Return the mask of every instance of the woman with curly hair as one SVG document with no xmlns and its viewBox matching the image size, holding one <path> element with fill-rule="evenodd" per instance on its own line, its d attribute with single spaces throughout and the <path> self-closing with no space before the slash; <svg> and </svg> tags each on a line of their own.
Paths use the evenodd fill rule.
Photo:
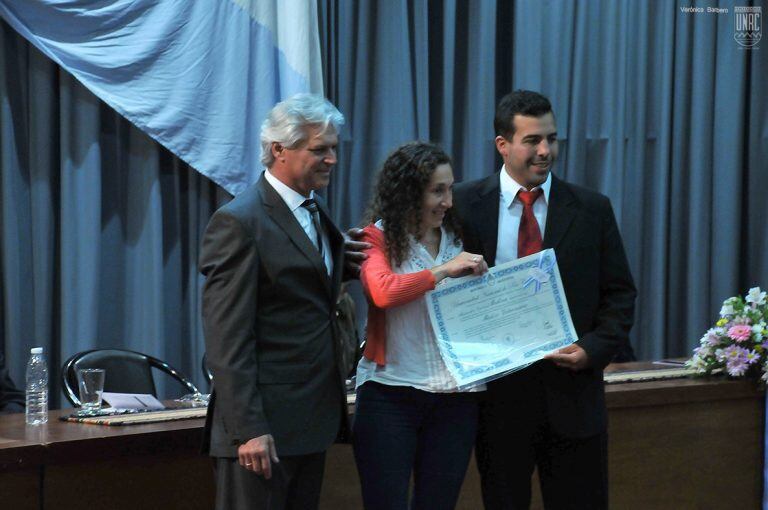
<svg viewBox="0 0 768 510">
<path fill-rule="evenodd" d="M 408 509 L 409 482 L 413 473 L 414 485 L 410 509 L 454 509 L 466 471 L 475 437 L 477 424 L 477 403 L 473 391 L 461 392 L 441 359 L 423 295 L 446 278 L 482 273 L 488 269 L 482 256 L 463 252 L 458 223 L 451 210 L 453 177 L 450 158 L 435 144 L 412 142 L 399 147 L 388 157 L 381 170 L 369 212 L 370 224 L 365 228 L 362 240 L 371 244 L 361 268 L 361 281 L 369 302 L 366 346 L 357 370 L 357 395 L 353 437 L 354 454 L 360 476 L 365 509 Z"/>
</svg>

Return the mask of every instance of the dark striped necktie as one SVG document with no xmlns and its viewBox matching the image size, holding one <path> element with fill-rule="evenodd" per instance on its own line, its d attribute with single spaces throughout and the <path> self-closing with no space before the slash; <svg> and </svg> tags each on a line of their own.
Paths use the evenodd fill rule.
<svg viewBox="0 0 768 510">
<path fill-rule="evenodd" d="M 316 246 L 321 256 L 323 256 L 322 227 L 319 211 L 316 201 L 313 199 L 307 199 L 300 205 L 309 211 L 316 233 Z"/>
</svg>

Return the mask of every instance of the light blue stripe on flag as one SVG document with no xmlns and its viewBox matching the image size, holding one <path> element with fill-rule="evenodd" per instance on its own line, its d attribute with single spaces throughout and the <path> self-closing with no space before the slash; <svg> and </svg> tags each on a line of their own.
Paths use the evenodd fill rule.
<svg viewBox="0 0 768 510">
<path fill-rule="evenodd" d="M 311 0 L 127 0 L 83 2 L 66 2 L 50 0 L 0 0 L 0 15 L 34 45 L 73 75 L 97 96 L 194 168 L 234 194 L 256 180 L 261 170 L 259 136 L 260 125 L 269 109 L 278 101 L 299 92 L 323 92 L 316 4 Z"/>
</svg>

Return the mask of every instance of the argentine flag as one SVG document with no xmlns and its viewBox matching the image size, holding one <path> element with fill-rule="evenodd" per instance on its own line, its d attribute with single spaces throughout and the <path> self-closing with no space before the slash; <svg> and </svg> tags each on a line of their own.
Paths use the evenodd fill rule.
<svg viewBox="0 0 768 510">
<path fill-rule="evenodd" d="M 275 103 L 298 92 L 323 93 L 316 1 L 310 0 L 0 0 L 0 15 L 21 34 L 106 103 L 194 168 L 234 195 L 255 181 L 261 170 L 259 134 L 261 122 Z"/>
</svg>

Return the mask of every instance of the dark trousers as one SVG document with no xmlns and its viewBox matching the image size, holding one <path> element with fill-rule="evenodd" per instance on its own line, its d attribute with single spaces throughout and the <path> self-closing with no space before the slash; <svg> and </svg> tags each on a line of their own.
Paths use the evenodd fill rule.
<svg viewBox="0 0 768 510">
<path fill-rule="evenodd" d="M 368 381 L 358 389 L 353 434 L 353 447 L 361 484 L 364 505 L 367 510 L 405 510 L 409 508 L 408 497 L 410 477 L 413 473 L 414 485 L 410 509 L 415 510 L 424 509 L 437 510 L 454 508 L 465 476 L 477 429 L 477 401 L 475 393 L 431 393 L 404 386 L 388 386 Z"/>
<path fill-rule="evenodd" d="M 500 399 L 490 398 L 480 403 L 480 422 L 476 451 L 476 458 L 481 478 L 483 501 L 486 510 L 528 510 L 531 502 L 531 479 L 535 466 L 538 470 L 544 506 L 548 510 L 574 509 L 583 510 L 599 510 L 608 508 L 607 449 L 607 437 L 605 433 L 586 438 L 567 438 L 554 433 L 548 425 L 543 395 L 535 399 L 527 399 L 528 406 L 513 405 Z"/>
<path fill-rule="evenodd" d="M 216 458 L 216 510 L 313 510 L 318 508 L 325 462 L 325 452 L 304 455 L 280 457 L 280 463 L 272 463 L 272 477 L 268 480 L 240 466 L 237 458 Z"/>
</svg>

